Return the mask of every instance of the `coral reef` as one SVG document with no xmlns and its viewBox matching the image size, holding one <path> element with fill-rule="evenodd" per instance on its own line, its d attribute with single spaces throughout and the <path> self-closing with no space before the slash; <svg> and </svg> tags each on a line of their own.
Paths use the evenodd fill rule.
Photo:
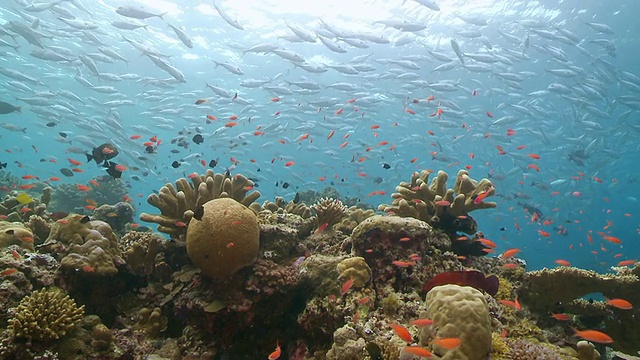
<svg viewBox="0 0 640 360">
<path fill-rule="evenodd" d="M 576 345 L 576 347 L 578 354 L 578 360 L 600 360 L 600 354 L 595 348 L 594 344 L 584 340 L 580 340 Z"/>
<path fill-rule="evenodd" d="M 94 219 L 103 221 L 109 224 L 113 230 L 120 234 L 124 233 L 126 230 L 126 224 L 134 222 L 134 218 L 135 210 L 132 205 L 126 202 L 119 202 L 114 205 L 105 204 L 100 206 L 94 210 L 92 216 Z"/>
<path fill-rule="evenodd" d="M 120 240 L 119 245 L 122 255 L 129 269 L 135 274 L 139 276 L 148 276 L 153 273 L 156 262 L 156 255 L 163 249 L 165 240 L 164 238 L 157 234 L 146 232 L 129 231 Z"/>
<path fill-rule="evenodd" d="M 343 260 L 337 264 L 337 269 L 339 274 L 338 279 L 341 283 L 343 283 L 349 280 L 353 280 L 353 287 L 358 288 L 364 287 L 370 280 L 372 272 L 363 257 L 352 257 Z"/>
<path fill-rule="evenodd" d="M 490 180 L 484 179 L 478 182 L 470 178 L 467 170 L 460 170 L 457 175 L 455 184 L 453 189 L 446 189 L 446 183 L 448 176 L 444 171 L 439 171 L 429 186 L 428 182 L 431 172 L 424 170 L 419 173 L 413 172 L 410 182 L 402 182 L 396 189 L 396 193 L 392 194 L 393 201 L 391 205 L 383 204 L 378 206 L 378 210 L 404 217 L 411 217 L 422 220 L 451 234 L 459 231 L 469 234 L 474 234 L 477 230 L 477 225 L 468 215 L 472 210 L 492 208 L 496 207 L 497 203 L 481 201 L 485 198 L 494 194 L 495 188 Z"/>
<path fill-rule="evenodd" d="M 16 338 L 25 338 L 40 341 L 46 341 L 58 339 L 74 328 L 80 321 L 84 312 L 84 306 L 78 307 L 73 299 L 58 290 L 50 289 L 45 289 L 40 291 L 35 291 L 21 301 L 13 316 L 8 322 L 8 331 Z"/>
<path fill-rule="evenodd" d="M 265 201 L 261 207 L 256 207 L 256 203 L 251 204 L 250 208 L 251 207 L 254 211 L 259 212 L 263 210 L 267 210 L 273 213 L 283 214 L 288 213 L 297 215 L 305 219 L 311 217 L 311 211 L 309 207 L 304 203 L 291 201 L 287 202 L 281 197 L 276 197 L 274 202 Z"/>
<path fill-rule="evenodd" d="M 45 212 L 51 200 L 52 191 L 52 187 L 44 187 L 39 199 L 30 195 L 28 192 L 22 192 L 12 191 L 6 195 L 0 203 L 0 215 L 2 215 L 4 220 L 12 222 L 21 222 L 25 220 L 30 216 L 34 215 L 41 216 L 45 216 Z"/>
<path fill-rule="evenodd" d="M 34 240 L 33 233 L 20 222 L 12 222 L 0 221 L 0 248 L 5 248 L 11 245 L 17 245 L 31 251 L 34 251 Z"/>
<path fill-rule="evenodd" d="M 161 188 L 158 194 L 153 194 L 148 197 L 147 202 L 160 210 L 162 214 L 156 215 L 143 213 L 139 216 L 142 221 L 158 223 L 158 231 L 168 234 L 175 239 L 186 233 L 185 224 L 189 223 L 195 212 L 208 201 L 221 198 L 231 198 L 246 206 L 250 206 L 261 194 L 257 191 L 249 192 L 253 190 L 254 182 L 241 175 L 235 175 L 232 179 L 229 173 L 221 174 L 216 174 L 211 170 L 207 170 L 204 175 L 193 174 L 189 177 L 191 184 L 186 178 L 177 179 L 175 187 L 171 184 L 167 184 Z"/>
<path fill-rule="evenodd" d="M 216 279 L 225 279 L 244 267 L 251 264 L 257 257 L 259 248 L 260 230 L 255 213 L 242 204 L 231 198 L 219 198 L 207 202 L 203 205 L 204 209 L 202 219 L 193 218 L 188 225 L 186 240 L 187 253 L 194 264 L 200 268 L 204 275 Z"/>
<path fill-rule="evenodd" d="M 560 360 L 564 359 L 558 354 L 558 349 L 552 350 L 550 345 L 545 345 L 525 339 L 513 339 L 506 342 L 508 343 L 509 349 L 505 357 L 507 360 L 538 360 L 542 359 L 549 360 Z"/>
<path fill-rule="evenodd" d="M 61 270 L 75 273 L 79 271 L 99 275 L 115 275 L 118 271 L 116 265 L 124 263 L 120 256 L 120 251 L 118 245 L 118 240 L 108 224 L 98 220 L 92 220 L 87 216 L 72 214 L 63 219 L 57 221 L 52 225 L 50 235 L 41 246 L 41 251 L 48 252 L 60 260 Z"/>
<path fill-rule="evenodd" d="M 375 211 L 371 209 L 363 209 L 359 207 L 353 206 L 348 209 L 348 217 L 344 219 L 338 224 L 334 227 L 338 230 L 346 234 L 351 234 L 354 228 L 363 221 L 367 218 L 375 215 Z"/>
<path fill-rule="evenodd" d="M 340 200 L 329 198 L 321 198 L 318 202 L 311 206 L 311 210 L 315 213 L 316 228 L 318 229 L 318 232 L 325 232 L 328 234 L 332 234 L 334 225 L 340 222 L 348 216 L 348 209 Z"/>
<path fill-rule="evenodd" d="M 296 193 L 296 196 L 300 202 L 307 204 L 313 204 L 318 202 L 324 198 L 330 198 L 339 199 L 340 195 L 338 191 L 333 187 L 326 186 L 321 192 L 319 192 L 312 190 L 308 190 Z"/>
<path fill-rule="evenodd" d="M 148 337 L 153 338 L 157 338 L 167 327 L 168 321 L 167 317 L 162 315 L 162 312 L 160 308 L 155 308 L 152 310 L 148 308 L 141 308 L 138 313 L 138 322 L 134 325 L 134 329 L 143 333 Z"/>
<path fill-rule="evenodd" d="M 487 302 L 481 292 L 471 287 L 451 284 L 434 287 L 429 291 L 426 298 L 427 308 L 427 317 L 433 320 L 433 328 L 424 328 L 421 337 L 423 344 L 434 338 L 461 338 L 461 345 L 454 349 L 450 350 L 442 348 L 436 345 L 433 346 L 433 353 L 439 355 L 441 359 L 470 360 L 484 360 L 491 350 L 492 338 L 492 323 Z"/>
</svg>

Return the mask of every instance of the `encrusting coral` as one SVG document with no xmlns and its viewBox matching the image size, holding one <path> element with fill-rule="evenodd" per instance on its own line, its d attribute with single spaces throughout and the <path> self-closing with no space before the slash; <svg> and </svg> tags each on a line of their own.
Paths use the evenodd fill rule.
<svg viewBox="0 0 640 360">
<path fill-rule="evenodd" d="M 288 213 L 297 215 L 305 219 L 311 217 L 311 211 L 309 207 L 305 204 L 300 202 L 297 203 L 293 201 L 287 202 L 281 197 L 276 197 L 274 202 L 265 201 L 261 207 L 255 203 L 250 206 L 254 211 L 258 212 L 263 210 L 267 210 L 273 213 Z"/>
<path fill-rule="evenodd" d="M 0 248 L 5 248 L 14 244 L 31 251 L 34 251 L 34 242 L 33 233 L 20 222 L 12 222 L 0 221 Z"/>
<path fill-rule="evenodd" d="M 24 338 L 42 341 L 46 341 L 58 339 L 74 328 L 81 321 L 84 311 L 84 306 L 78 307 L 73 299 L 59 290 L 49 289 L 44 289 L 40 291 L 35 291 L 21 301 L 17 308 L 13 317 L 8 320 L 8 329 L 15 338 Z"/>
<path fill-rule="evenodd" d="M 17 191 L 13 191 L 6 195 L 4 199 L 0 203 L 0 215 L 6 216 L 6 221 L 16 222 L 25 220 L 32 215 L 44 216 L 47 208 L 51 200 L 52 192 L 52 188 L 47 186 L 42 189 L 42 193 L 39 199 L 35 197 L 31 197 L 28 193 L 24 192 L 18 193 Z"/>
<path fill-rule="evenodd" d="M 189 176 L 191 183 L 185 178 L 177 179 L 175 187 L 169 183 L 162 187 L 157 195 L 153 194 L 148 197 L 147 202 L 160 210 L 161 214 L 151 214 L 143 213 L 139 216 L 142 221 L 158 223 L 158 231 L 168 234 L 172 237 L 178 237 L 185 234 L 187 224 L 198 210 L 208 201 L 221 198 L 231 198 L 248 207 L 261 196 L 258 191 L 249 192 L 253 190 L 254 182 L 239 174 L 231 177 L 229 173 L 221 174 L 215 174 L 210 168 L 203 176 L 194 173 Z"/>
<path fill-rule="evenodd" d="M 206 202 L 203 207 L 203 217 L 199 220 L 193 217 L 188 226 L 186 240 L 187 254 L 194 264 L 201 269 L 203 274 L 211 278 L 220 279 L 228 278 L 234 273 L 244 267 L 251 264 L 257 257 L 259 249 L 260 235 L 260 229 L 255 213 L 242 204 L 231 198 L 221 198 Z"/>
<path fill-rule="evenodd" d="M 107 223 L 97 220 L 92 220 L 87 216 L 72 214 L 63 219 L 57 221 L 52 225 L 50 235 L 41 246 L 40 250 L 47 252 L 60 259 L 61 268 L 74 273 L 80 270 L 87 273 L 94 273 L 98 275 L 114 275 L 118 272 L 116 265 L 120 263 L 124 263 L 120 256 L 118 241 L 111 228 Z"/>
<path fill-rule="evenodd" d="M 413 172 L 410 182 L 402 182 L 396 188 L 396 193 L 392 194 L 393 201 L 391 205 L 383 204 L 379 205 L 378 210 L 404 217 L 411 217 L 419 219 L 448 232 L 461 231 L 471 235 L 477 231 L 477 225 L 467 214 L 474 210 L 497 207 L 497 203 L 481 201 L 485 198 L 494 194 L 495 188 L 492 182 L 487 179 L 483 179 L 479 182 L 470 178 L 467 170 L 459 170 L 453 189 L 446 189 L 446 182 L 449 176 L 443 171 L 439 171 L 436 177 L 428 185 L 430 171 L 424 170 L 419 173 Z"/>
<path fill-rule="evenodd" d="M 462 342 L 456 349 L 448 350 L 433 344 L 433 354 L 440 355 L 442 360 L 484 360 L 491 351 L 492 337 L 492 323 L 487 303 L 482 292 L 472 287 L 451 284 L 433 287 L 426 295 L 427 317 L 433 320 L 433 326 L 424 328 L 421 334 L 421 340 L 426 343 L 435 338 L 459 338 Z"/>
<path fill-rule="evenodd" d="M 348 216 L 348 209 L 340 200 L 329 198 L 322 198 L 310 208 L 315 212 L 316 226 L 317 229 L 322 229 L 322 232 L 333 233 L 333 226 L 341 221 Z"/>
<path fill-rule="evenodd" d="M 338 280 L 343 283 L 351 279 L 355 288 L 360 288 L 365 286 L 370 280 L 372 272 L 363 257 L 353 257 L 342 260 L 336 267 L 339 273 Z"/>
</svg>

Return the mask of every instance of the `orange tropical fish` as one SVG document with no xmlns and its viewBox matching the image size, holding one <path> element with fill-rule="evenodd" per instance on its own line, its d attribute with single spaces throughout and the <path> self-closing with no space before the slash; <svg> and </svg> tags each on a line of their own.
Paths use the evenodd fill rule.
<svg viewBox="0 0 640 360">
<path fill-rule="evenodd" d="M 17 272 L 18 270 L 14 268 L 10 268 L 5 270 L 1 272 L 0 271 L 0 276 L 8 276 L 13 274 Z"/>
<path fill-rule="evenodd" d="M 343 113 L 343 109 L 341 108 L 339 109 L 336 111 L 335 111 L 334 115 L 339 115 Z"/>
<path fill-rule="evenodd" d="M 411 325 L 416 325 L 414 326 L 422 327 L 429 326 L 433 324 L 433 320 L 424 318 L 420 318 L 422 319 L 418 319 L 411 321 Z"/>
<path fill-rule="evenodd" d="M 236 115 L 231 115 L 229 118 L 229 120 L 237 120 L 238 118 L 238 116 Z"/>
<path fill-rule="evenodd" d="M 496 248 L 497 246 L 494 241 L 485 238 L 481 238 L 477 240 L 480 241 L 484 246 L 492 248 Z"/>
<path fill-rule="evenodd" d="M 343 296 L 350 290 L 354 283 L 354 279 L 352 278 L 346 281 L 345 281 L 341 287 L 341 295 Z"/>
<path fill-rule="evenodd" d="M 92 189 L 88 186 L 84 185 L 77 184 L 79 185 L 76 185 L 77 190 L 82 191 L 89 191 Z"/>
<path fill-rule="evenodd" d="M 638 260 L 623 260 L 618 263 L 617 266 L 628 266 L 633 265 L 638 262 L 636 261 Z"/>
<path fill-rule="evenodd" d="M 517 301 L 517 298 L 515 301 L 505 300 L 499 300 L 498 302 L 506 306 L 512 307 L 517 310 L 519 310 L 521 309 L 520 305 Z"/>
<path fill-rule="evenodd" d="M 413 338 L 411 334 L 404 326 L 397 324 L 389 324 L 389 325 L 397 336 L 406 342 L 409 343 L 413 342 Z"/>
<path fill-rule="evenodd" d="M 608 299 L 606 302 L 607 304 L 622 310 L 629 310 L 633 308 L 632 304 L 626 300 L 622 299 Z"/>
<path fill-rule="evenodd" d="M 539 235 L 546 237 L 550 237 L 550 234 L 547 232 L 543 230 L 538 230 Z"/>
<path fill-rule="evenodd" d="M 513 269 L 518 267 L 518 264 L 514 263 L 507 263 L 503 265 L 503 267 L 509 269 Z"/>
<path fill-rule="evenodd" d="M 432 344 L 443 348 L 449 350 L 453 349 L 459 346 L 462 342 L 460 338 L 438 338 L 433 341 Z"/>
<path fill-rule="evenodd" d="M 227 122 L 224 126 L 230 128 L 235 126 L 239 123 L 232 121 L 231 122 Z"/>
<path fill-rule="evenodd" d="M 501 256 L 502 259 L 506 259 L 512 257 L 522 250 L 518 249 L 520 248 L 513 248 L 505 251 Z"/>
<path fill-rule="evenodd" d="M 310 134 L 308 133 L 306 133 L 302 135 L 295 141 L 297 142 L 308 139 Z"/>
<path fill-rule="evenodd" d="M 30 189 L 36 186 L 34 185 L 36 184 L 27 184 L 19 186 L 19 189 L 25 190 Z"/>
<path fill-rule="evenodd" d="M 50 176 L 49 181 L 59 181 L 62 180 L 58 177 L 51 177 Z"/>
<path fill-rule="evenodd" d="M 328 140 L 330 140 L 333 136 L 335 134 L 335 130 L 330 130 L 332 131 L 328 134 L 327 139 Z"/>
<path fill-rule="evenodd" d="M 38 177 L 34 175 L 26 175 L 22 176 L 22 179 L 28 180 L 31 179 L 38 179 Z"/>
<path fill-rule="evenodd" d="M 293 161 L 289 161 L 284 164 L 285 167 L 289 167 L 295 164 L 295 162 Z"/>
<path fill-rule="evenodd" d="M 276 360 L 280 358 L 281 354 L 281 348 L 277 340 L 277 345 L 275 350 L 268 356 L 268 360 Z"/>
<path fill-rule="evenodd" d="M 141 138 L 143 136 L 139 135 L 134 135 L 130 136 L 131 141 L 132 140 L 136 140 Z"/>
<path fill-rule="evenodd" d="M 411 109 L 405 109 L 406 112 L 412 115 L 415 115 L 415 111 Z"/>
<path fill-rule="evenodd" d="M 448 201 L 444 200 L 439 200 L 434 203 L 435 206 L 442 206 L 447 207 L 445 206 L 449 206 L 452 204 Z"/>
<path fill-rule="evenodd" d="M 538 154 L 532 153 L 530 153 L 529 155 L 528 153 L 528 157 L 533 158 L 531 159 L 537 160 L 541 158 Z"/>
<path fill-rule="evenodd" d="M 529 169 L 533 169 L 537 171 L 538 172 L 540 172 L 540 169 L 538 165 L 534 164 L 530 164 L 526 167 Z"/>
<path fill-rule="evenodd" d="M 405 353 L 413 355 L 420 357 L 431 357 L 432 355 L 428 349 L 422 347 L 416 346 L 407 346 L 402 349 L 401 353 Z"/>
<path fill-rule="evenodd" d="M 327 228 L 328 224 L 329 223 L 324 223 L 320 225 L 315 232 L 315 234 L 317 234 L 321 233 Z"/>
<path fill-rule="evenodd" d="M 565 314 L 559 314 L 551 313 L 553 314 L 550 316 L 559 321 L 567 321 L 570 319 L 569 315 Z"/>
<path fill-rule="evenodd" d="M 603 239 L 612 243 L 617 244 L 621 244 L 622 242 L 619 238 L 612 236 L 603 236 Z"/>
<path fill-rule="evenodd" d="M 415 265 L 415 262 L 411 261 L 401 261 L 395 260 L 397 261 L 392 261 L 392 264 L 396 266 L 404 268 L 409 267 L 411 267 Z"/>
<path fill-rule="evenodd" d="M 82 163 L 79 161 L 69 158 L 68 159 L 69 163 L 70 163 L 76 166 L 80 166 Z"/>
<path fill-rule="evenodd" d="M 565 267 L 571 266 L 569 262 L 565 260 L 559 259 L 557 260 L 556 260 L 553 262 L 561 266 L 567 266 Z"/>
<path fill-rule="evenodd" d="M 585 330 L 579 331 L 574 329 L 575 331 L 575 336 L 579 337 L 585 340 L 603 344 L 609 344 L 614 342 L 612 338 L 606 334 L 599 331 L 593 330 Z"/>
<path fill-rule="evenodd" d="M 474 204 L 478 204 L 482 202 L 488 195 L 489 194 L 487 191 L 483 191 L 476 196 L 474 200 Z"/>
</svg>

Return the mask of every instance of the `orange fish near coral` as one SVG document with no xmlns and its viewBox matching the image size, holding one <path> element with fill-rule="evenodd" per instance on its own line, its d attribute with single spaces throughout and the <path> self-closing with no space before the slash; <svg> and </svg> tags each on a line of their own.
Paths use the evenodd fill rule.
<svg viewBox="0 0 640 360">
<path fill-rule="evenodd" d="M 554 261 L 555 263 L 561 266 L 567 266 L 565 267 L 571 266 L 569 262 L 565 260 L 559 259 Z"/>
<path fill-rule="evenodd" d="M 575 330 L 575 336 L 579 337 L 585 340 L 603 344 L 609 344 L 614 342 L 612 338 L 606 334 L 599 331 L 593 330 L 583 330 L 581 331 Z"/>
<path fill-rule="evenodd" d="M 341 288 L 341 295 L 343 296 L 350 290 L 354 283 L 354 279 L 350 279 L 344 282 Z"/>
<path fill-rule="evenodd" d="M 412 336 L 408 330 L 403 326 L 398 324 L 391 324 L 389 325 L 397 336 L 406 342 L 409 343 L 413 342 L 413 340 Z"/>
<path fill-rule="evenodd" d="M 513 248 L 505 251 L 501 256 L 502 259 L 506 259 L 515 256 L 518 252 L 522 251 L 521 250 L 517 248 Z"/>
<path fill-rule="evenodd" d="M 607 304 L 622 310 L 629 310 L 633 308 L 632 304 L 626 300 L 622 299 L 608 299 L 606 302 Z"/>
<path fill-rule="evenodd" d="M 407 346 L 402 349 L 402 353 L 405 353 L 413 355 L 420 357 L 424 357 L 427 358 L 432 356 L 432 355 L 428 349 L 417 346 Z"/>
<path fill-rule="evenodd" d="M 414 325 L 420 327 L 430 326 L 433 324 L 433 320 L 424 318 L 422 319 L 418 319 L 411 321 L 411 325 Z"/>
<path fill-rule="evenodd" d="M 438 338 L 433 341 L 432 344 L 448 350 L 454 349 L 460 345 L 462 341 L 458 338 Z"/>
<path fill-rule="evenodd" d="M 569 315 L 565 314 L 556 314 L 554 313 L 550 316 L 559 321 L 568 321 L 569 319 Z"/>
</svg>

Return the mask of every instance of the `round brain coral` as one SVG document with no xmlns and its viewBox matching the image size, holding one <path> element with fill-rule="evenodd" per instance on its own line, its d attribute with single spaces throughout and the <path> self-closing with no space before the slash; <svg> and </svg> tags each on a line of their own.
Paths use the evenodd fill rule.
<svg viewBox="0 0 640 360">
<path fill-rule="evenodd" d="M 46 341 L 58 339 L 74 328 L 80 321 L 84 313 L 84 306 L 78 307 L 73 299 L 59 290 L 45 289 L 40 291 L 35 291 L 30 295 L 23 298 L 18 306 L 14 315 L 8 322 L 8 330 L 12 333 L 15 338 L 25 338 L 42 341 Z"/>
<path fill-rule="evenodd" d="M 195 265 L 200 268 L 203 274 L 214 279 L 226 279 L 240 269 L 252 263 L 258 256 L 260 231 L 256 215 L 249 208 L 230 198 L 222 198 L 209 201 L 203 205 L 204 213 L 200 220 L 193 218 L 188 225 L 186 241 L 187 253 Z"/>
</svg>

